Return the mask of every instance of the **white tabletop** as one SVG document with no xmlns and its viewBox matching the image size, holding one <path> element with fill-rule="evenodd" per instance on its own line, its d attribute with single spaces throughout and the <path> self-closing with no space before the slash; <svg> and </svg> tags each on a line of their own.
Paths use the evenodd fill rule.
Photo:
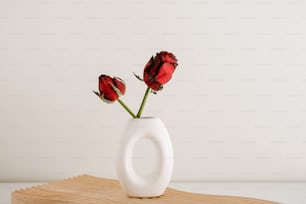
<svg viewBox="0 0 306 204">
<path fill-rule="evenodd" d="M 250 197 L 274 201 L 285 204 L 306 204 L 306 182 L 224 182 L 214 182 L 184 183 L 180 182 L 171 184 L 171 187 L 197 193 L 225 195 L 239 196 Z"/>
<path fill-rule="evenodd" d="M 250 197 L 269 200 L 278 202 L 286 204 L 306 204 L 306 182 L 174 182 L 170 184 L 170 187 L 182 190 L 196 193 L 225 195 L 242 196 Z M 10 204 L 11 191 L 12 192 L 19 189 L 33 186 L 42 183 L 32 183 L 0 183 L 0 204 Z"/>
</svg>

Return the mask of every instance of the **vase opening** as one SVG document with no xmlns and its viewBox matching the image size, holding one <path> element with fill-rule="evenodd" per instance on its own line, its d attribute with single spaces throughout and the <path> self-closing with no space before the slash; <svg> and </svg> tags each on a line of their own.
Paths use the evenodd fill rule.
<svg viewBox="0 0 306 204">
<path fill-rule="evenodd" d="M 137 118 L 132 118 L 137 120 L 138 119 L 153 119 L 157 117 L 151 116 L 145 116 L 143 117 Z"/>
</svg>

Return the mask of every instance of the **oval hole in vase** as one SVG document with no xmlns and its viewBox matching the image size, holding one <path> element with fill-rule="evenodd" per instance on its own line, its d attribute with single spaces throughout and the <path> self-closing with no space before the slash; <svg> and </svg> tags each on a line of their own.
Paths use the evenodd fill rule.
<svg viewBox="0 0 306 204">
<path fill-rule="evenodd" d="M 160 168 L 161 156 L 159 152 L 159 148 L 157 144 L 152 141 L 151 139 L 144 137 L 136 142 L 133 150 L 133 154 L 132 157 L 133 161 L 132 162 L 135 173 L 141 177 L 147 179 L 154 180 L 158 178 L 160 173 Z"/>
</svg>

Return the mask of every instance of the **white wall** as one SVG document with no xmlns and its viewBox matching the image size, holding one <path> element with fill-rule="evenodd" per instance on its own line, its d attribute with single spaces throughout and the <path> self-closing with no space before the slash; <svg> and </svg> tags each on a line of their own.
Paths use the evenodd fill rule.
<svg viewBox="0 0 306 204">
<path fill-rule="evenodd" d="M 114 178 L 114 160 L 119 139 L 129 115 L 117 104 L 110 105 L 102 103 L 90 90 L 97 89 L 97 78 L 101 72 L 119 76 L 126 80 L 128 90 L 123 98 L 135 111 L 138 107 L 145 87 L 133 77 L 132 72 L 142 74 L 143 68 L 150 56 L 161 50 L 168 50 L 175 53 L 179 61 L 179 65 L 172 79 L 157 96 L 151 95 L 143 115 L 160 117 L 167 125 L 172 138 L 175 152 L 175 165 L 173 180 L 306 180 L 306 13 L 306 2 L 301 0 L 256 0 L 156 1 L 134 0 L 123 1 L 115 0 L 60 0 L 56 1 L 44 0 L 18 1 L 0 0 L 0 181 L 56 179 L 85 173 Z"/>
</svg>

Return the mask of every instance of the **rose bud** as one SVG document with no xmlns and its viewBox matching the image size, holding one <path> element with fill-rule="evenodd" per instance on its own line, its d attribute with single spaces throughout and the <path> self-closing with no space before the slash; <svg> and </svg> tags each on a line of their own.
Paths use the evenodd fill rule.
<svg viewBox="0 0 306 204">
<path fill-rule="evenodd" d="M 143 78 L 144 81 L 147 85 L 149 87 L 155 91 L 158 91 L 162 89 L 164 84 L 165 84 L 171 79 L 172 75 L 176 68 L 177 64 L 177 60 L 175 56 L 172 53 L 164 51 L 160 51 L 162 52 L 157 53 L 155 57 L 152 56 L 148 63 L 146 65 L 144 69 L 144 73 Z"/>
<path fill-rule="evenodd" d="M 125 84 L 123 80 L 117 77 L 113 77 L 113 78 L 107 75 L 102 74 L 99 78 L 99 93 L 97 92 L 94 93 L 99 96 L 102 100 L 108 103 L 111 103 L 115 101 L 122 95 L 125 93 L 125 88 L 126 90 Z"/>
</svg>

